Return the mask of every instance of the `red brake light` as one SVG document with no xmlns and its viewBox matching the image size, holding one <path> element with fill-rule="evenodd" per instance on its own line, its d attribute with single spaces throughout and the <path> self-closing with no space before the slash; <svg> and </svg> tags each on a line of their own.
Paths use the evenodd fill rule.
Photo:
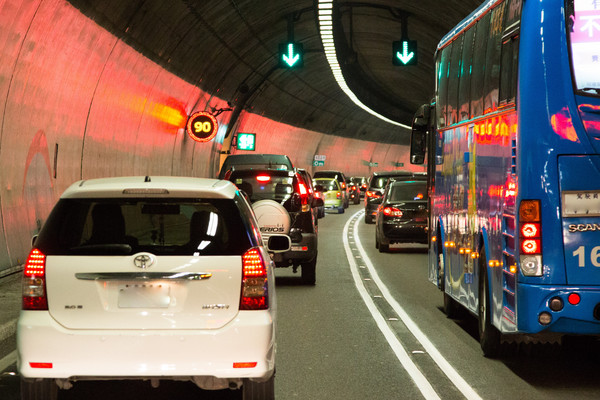
<svg viewBox="0 0 600 400">
<path fill-rule="evenodd" d="M 267 270 L 265 264 L 260 252 L 257 248 L 250 248 L 242 257 L 242 294 L 240 304 L 240 310 L 263 310 L 268 308 L 268 299 Z"/>
<path fill-rule="evenodd" d="M 336 194 L 336 198 L 340 199 L 342 197 L 342 193 L 339 191 L 337 191 Z"/>
<path fill-rule="evenodd" d="M 22 310 L 47 310 L 48 306 L 46 294 L 45 273 L 46 261 L 46 257 L 39 249 L 32 249 L 25 264 L 24 271 L 24 276 L 22 290 Z"/>
<path fill-rule="evenodd" d="M 299 189 L 300 193 L 302 196 L 307 195 L 308 191 L 304 183 L 299 183 Z"/>
<path fill-rule="evenodd" d="M 381 195 L 379 192 L 375 191 L 367 191 L 366 194 L 367 197 L 377 198 L 382 196 Z"/>
<path fill-rule="evenodd" d="M 346 183 L 345 182 L 341 182 L 341 187 L 342 189 L 346 189 Z"/>
<path fill-rule="evenodd" d="M 522 241 L 521 246 L 522 253 L 527 254 L 537 254 L 541 253 L 541 243 L 539 239 L 527 239 Z"/>
<path fill-rule="evenodd" d="M 264 183 L 269 182 L 271 180 L 271 176 L 267 175 L 258 175 L 256 178 L 257 181 Z"/>
<path fill-rule="evenodd" d="M 383 214 L 387 216 L 396 217 L 402 217 L 403 214 L 402 211 L 394 207 L 386 207 L 384 208 L 383 209 Z"/>
<path fill-rule="evenodd" d="M 521 230 L 521 235 L 526 238 L 535 238 L 540 236 L 540 224 L 538 223 L 527 223 L 522 225 Z"/>
</svg>

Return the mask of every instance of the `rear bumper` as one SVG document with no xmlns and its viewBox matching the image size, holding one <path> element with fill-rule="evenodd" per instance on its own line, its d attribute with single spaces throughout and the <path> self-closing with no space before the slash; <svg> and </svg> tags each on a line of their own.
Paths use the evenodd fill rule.
<svg viewBox="0 0 600 400">
<path fill-rule="evenodd" d="M 428 243 L 428 228 L 426 224 L 400 223 L 396 223 L 392 221 L 387 222 L 380 223 L 381 227 L 378 226 L 382 236 L 389 243 Z"/>
<path fill-rule="evenodd" d="M 278 253 L 274 254 L 273 259 L 277 267 L 288 267 L 292 263 L 298 263 L 311 261 L 317 254 L 318 239 L 317 234 L 311 233 L 303 233 L 301 242 L 291 242 L 291 250 L 283 253 Z"/>
<path fill-rule="evenodd" d="M 600 320 L 594 317 L 594 309 L 600 306 L 600 287 L 568 287 L 521 284 L 518 285 L 517 302 L 517 321 L 518 331 L 525 333 L 536 333 L 544 331 L 549 332 L 571 334 L 585 334 L 600 335 Z M 563 300 L 564 308 L 559 311 L 552 311 L 549 307 L 549 300 L 557 296 Z M 544 326 L 537 321 L 541 312 L 548 312 L 552 318 L 551 324 Z M 572 293 L 578 293 L 581 299 L 579 304 L 573 305 L 569 303 L 568 296 Z"/>
<path fill-rule="evenodd" d="M 260 378 L 270 376 L 275 366 L 275 356 L 274 323 L 271 311 L 240 311 L 235 319 L 220 329 L 208 330 L 69 330 L 60 325 L 45 311 L 22 311 L 17 326 L 18 371 L 24 378 L 57 378 L 66 379 L 79 377 L 92 378 L 113 377 L 125 377 L 129 378 L 209 376 L 219 378 Z M 234 362 L 257 362 L 254 368 L 233 368 Z M 52 368 L 33 368 L 30 363 L 51 363 Z"/>
</svg>

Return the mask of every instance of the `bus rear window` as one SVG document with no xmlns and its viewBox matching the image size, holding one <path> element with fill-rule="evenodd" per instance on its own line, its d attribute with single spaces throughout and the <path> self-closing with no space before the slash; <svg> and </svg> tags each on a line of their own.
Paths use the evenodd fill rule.
<svg viewBox="0 0 600 400">
<path fill-rule="evenodd" d="M 576 91 L 590 95 L 600 96 L 600 7 L 597 0 L 567 0 L 568 17 L 567 22 L 567 31 L 569 35 L 569 41 L 571 49 L 571 58 Z"/>
</svg>

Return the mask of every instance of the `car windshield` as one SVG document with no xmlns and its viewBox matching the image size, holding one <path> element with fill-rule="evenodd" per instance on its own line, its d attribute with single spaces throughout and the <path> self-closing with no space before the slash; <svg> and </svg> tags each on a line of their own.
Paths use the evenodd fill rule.
<svg viewBox="0 0 600 400">
<path fill-rule="evenodd" d="M 600 61 L 600 55 L 598 51 L 600 47 L 600 9 L 596 1 L 582 0 L 569 0 L 570 6 L 570 14 L 568 18 L 568 25 L 569 43 L 571 47 L 571 58 L 575 82 L 577 91 L 590 95 L 600 96 L 600 68 L 597 66 Z"/>
<path fill-rule="evenodd" d="M 388 200 L 392 202 L 401 201 L 410 201 L 427 200 L 427 193 L 426 182 L 421 182 L 407 181 L 405 182 L 398 182 L 393 184 L 390 188 L 390 192 L 388 198 Z"/>
<path fill-rule="evenodd" d="M 318 179 L 314 181 L 317 185 L 321 185 L 323 187 L 323 191 L 325 192 L 330 191 L 339 191 L 340 187 L 338 181 L 333 179 Z"/>
<path fill-rule="evenodd" d="M 85 198 L 81 199 L 61 199 L 53 210 L 36 241 L 36 246 L 46 254 L 61 255 L 122 255 L 149 252 L 158 255 L 240 255 L 250 246 L 250 239 L 247 233 L 247 227 L 234 200 L 222 199 L 160 199 L 134 198 L 122 199 Z"/>
<path fill-rule="evenodd" d="M 371 183 L 371 187 L 380 189 L 384 188 L 388 181 L 389 177 L 387 176 L 374 177 Z"/>
</svg>

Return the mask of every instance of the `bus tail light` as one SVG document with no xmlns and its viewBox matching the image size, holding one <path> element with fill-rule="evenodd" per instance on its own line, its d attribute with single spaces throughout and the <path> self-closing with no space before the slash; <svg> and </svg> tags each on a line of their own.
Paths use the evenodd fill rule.
<svg viewBox="0 0 600 400">
<path fill-rule="evenodd" d="M 46 256 L 39 250 L 34 248 L 31 251 L 27 259 L 24 269 L 24 277 L 22 285 L 22 310 L 48 310 L 48 305 L 46 293 L 45 271 L 46 269 Z"/>
<path fill-rule="evenodd" d="M 268 309 L 268 298 L 267 271 L 265 263 L 260 252 L 257 248 L 250 248 L 242 257 L 242 291 L 240 303 L 240 310 L 261 310 Z"/>
<path fill-rule="evenodd" d="M 520 262 L 521 272 L 526 276 L 542 276 L 543 272 L 542 254 L 541 239 L 542 241 L 541 218 L 541 208 L 539 200 L 523 200 L 520 205 L 519 210 L 519 218 L 520 226 L 519 230 L 520 246 Z"/>
</svg>

